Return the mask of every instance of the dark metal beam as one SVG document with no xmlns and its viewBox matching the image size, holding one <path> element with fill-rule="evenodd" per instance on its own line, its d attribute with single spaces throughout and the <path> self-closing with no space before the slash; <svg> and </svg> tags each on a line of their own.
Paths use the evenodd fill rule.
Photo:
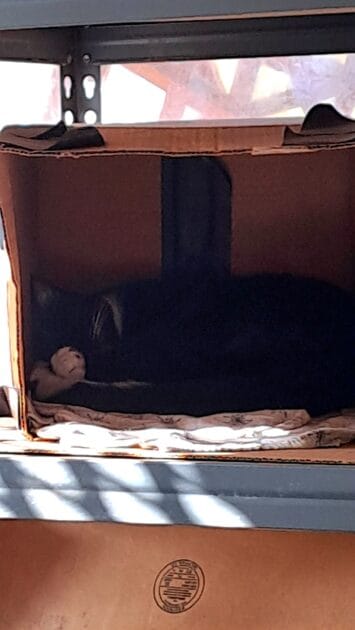
<svg viewBox="0 0 355 630">
<path fill-rule="evenodd" d="M 355 52 L 355 13 L 344 16 L 306 16 L 302 17 L 232 20 L 180 23 L 150 24 L 143 25 L 92 27 L 82 32 L 82 47 L 91 57 L 92 62 L 98 64 L 121 62 L 153 60 L 172 60 L 241 57 L 260 57 L 349 52 Z"/>
<path fill-rule="evenodd" d="M 260 57 L 349 52 L 355 52 L 355 13 L 346 15 L 330 15 L 266 18 L 235 20 L 192 21 L 186 22 L 105 26 L 94 26 L 87 28 L 60 28 L 8 31 L 0 31 L 0 59 L 67 64 L 74 60 L 81 65 L 84 58 L 94 65 L 131 61 L 199 59 L 227 57 Z"/>
<path fill-rule="evenodd" d="M 0 31 L 0 59 L 11 61 L 26 61 L 59 64 L 67 63 L 75 51 L 75 29 L 34 29 L 27 30 Z"/>
<path fill-rule="evenodd" d="M 352 0 L 251 0 L 247 2 L 240 0 L 106 0 L 0 0 L 0 28 L 6 29 L 43 27 L 125 23 L 162 21 L 167 20 L 177 20 L 232 17 L 250 15 L 250 16 L 280 13 L 285 14 L 292 12 L 296 13 L 337 10 L 345 12 L 355 8 Z"/>
</svg>

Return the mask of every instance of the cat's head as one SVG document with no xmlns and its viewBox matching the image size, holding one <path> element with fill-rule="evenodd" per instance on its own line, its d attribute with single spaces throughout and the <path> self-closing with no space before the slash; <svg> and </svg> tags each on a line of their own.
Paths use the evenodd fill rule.
<svg viewBox="0 0 355 630">
<path fill-rule="evenodd" d="M 32 305 L 41 310 L 45 310 L 52 309 L 59 305 L 71 295 L 68 292 L 37 279 L 32 279 L 31 287 L 32 293 Z"/>
<path fill-rule="evenodd" d="M 31 321 L 32 355 L 35 360 L 43 360 L 48 361 L 53 353 L 61 347 L 66 346 L 73 346 L 85 353 L 86 333 L 86 323 L 89 309 L 88 298 L 80 294 L 63 290 L 37 279 L 33 279 L 31 290 Z"/>
</svg>

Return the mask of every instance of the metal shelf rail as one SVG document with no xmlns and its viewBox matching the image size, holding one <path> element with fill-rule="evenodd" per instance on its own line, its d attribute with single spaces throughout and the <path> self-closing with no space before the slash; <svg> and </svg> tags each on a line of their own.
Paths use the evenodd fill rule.
<svg viewBox="0 0 355 630">
<path fill-rule="evenodd" d="M 103 24 L 109 24 L 140 23 L 177 20 L 223 18 L 282 15 L 333 12 L 348 12 L 355 9 L 353 2 L 349 0 L 249 0 L 247 4 L 241 0 L 176 0 L 168 2 L 164 0 L 109 0 L 87 0 L 83 2 L 79 0 L 0 0 L 0 28 L 5 29 L 68 26 L 81 26 Z"/>
<path fill-rule="evenodd" d="M 98 122 L 100 118 L 100 65 L 131 61 L 153 61 L 238 57 L 260 57 L 355 52 L 355 13 L 348 14 L 288 16 L 264 18 L 209 20 L 197 20 L 182 22 L 163 22 L 140 24 L 122 24 L 99 26 L 38 29 L 0 30 L 0 60 L 16 60 L 58 64 L 61 68 L 62 80 L 68 74 L 72 80 L 72 92 L 69 100 L 62 89 L 62 110 L 70 109 L 76 122 L 83 122 L 86 109 L 95 110 Z M 82 86 L 83 79 L 88 74 L 95 78 L 97 87 L 93 100 L 88 101 Z M 0 28 L 2 16 L 0 11 Z"/>
</svg>

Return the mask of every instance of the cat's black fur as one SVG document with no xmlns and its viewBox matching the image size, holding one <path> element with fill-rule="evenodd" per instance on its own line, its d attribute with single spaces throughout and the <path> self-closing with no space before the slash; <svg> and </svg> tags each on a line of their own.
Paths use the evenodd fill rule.
<svg viewBox="0 0 355 630">
<path fill-rule="evenodd" d="M 39 283 L 33 283 L 33 355 L 36 360 L 49 360 L 52 353 L 62 346 L 73 346 L 84 353 L 87 363 L 87 379 L 107 383 L 131 379 L 150 383 L 125 390 L 107 385 L 79 384 L 55 398 L 58 402 L 88 406 L 102 411 L 119 410 L 127 412 L 188 413 L 198 415 L 220 411 L 235 411 L 265 408 L 307 408 L 313 415 L 355 404 L 355 300 L 353 295 L 321 281 L 290 276 L 268 275 L 232 278 L 205 277 L 133 282 L 93 296 L 84 296 L 55 289 Z"/>
</svg>

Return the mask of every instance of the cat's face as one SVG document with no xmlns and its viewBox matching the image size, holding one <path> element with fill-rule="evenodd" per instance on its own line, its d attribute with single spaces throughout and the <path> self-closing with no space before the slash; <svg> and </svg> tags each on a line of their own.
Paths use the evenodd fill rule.
<svg viewBox="0 0 355 630">
<path fill-rule="evenodd" d="M 90 315 L 90 298 L 86 298 L 81 295 L 53 287 L 45 283 L 35 280 L 32 284 L 32 316 L 31 320 L 32 338 L 32 353 L 34 360 L 43 360 L 48 361 L 53 353 L 61 347 L 66 346 L 73 346 L 85 354 L 87 340 L 87 320 Z"/>
</svg>

